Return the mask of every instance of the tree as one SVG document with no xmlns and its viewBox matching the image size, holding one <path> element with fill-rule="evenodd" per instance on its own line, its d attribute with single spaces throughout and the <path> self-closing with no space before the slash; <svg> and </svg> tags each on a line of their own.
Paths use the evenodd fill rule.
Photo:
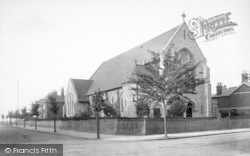
<svg viewBox="0 0 250 156">
<path fill-rule="evenodd" d="M 39 106 L 39 104 L 37 103 L 32 103 L 31 106 L 30 115 L 34 117 L 35 119 L 35 129 L 37 129 L 37 119 L 40 114 L 39 110 L 38 112 Z"/>
<path fill-rule="evenodd" d="M 56 94 L 54 93 L 50 93 L 47 97 L 47 102 L 50 106 L 49 109 L 52 113 L 54 116 L 54 133 L 56 133 L 56 116 L 59 110 L 60 106 L 61 105 L 57 103 L 56 100 Z"/>
<path fill-rule="evenodd" d="M 27 113 L 27 108 L 24 106 L 21 110 L 21 118 L 23 119 L 24 125 L 24 129 L 25 127 L 25 122 L 27 118 L 29 115 L 28 111 Z"/>
<path fill-rule="evenodd" d="M 4 114 L 1 115 L 2 120 L 2 124 L 5 117 Z"/>
<path fill-rule="evenodd" d="M 19 109 L 16 109 L 15 113 L 14 111 L 14 117 L 16 120 L 16 126 L 17 128 L 17 124 L 18 120 L 20 117 Z"/>
<path fill-rule="evenodd" d="M 187 106 L 185 105 L 187 105 L 184 100 L 180 99 L 180 97 L 174 97 L 168 101 L 169 108 L 168 111 L 168 116 L 171 117 L 183 117 L 184 111 L 185 113 Z"/>
<path fill-rule="evenodd" d="M 8 114 L 8 116 L 10 120 L 10 124 L 12 127 L 12 119 L 14 115 L 13 111 L 9 111 Z"/>
<path fill-rule="evenodd" d="M 105 107 L 104 105 L 103 111 L 106 116 L 111 117 L 116 117 L 117 115 L 117 113 L 115 109 L 110 105 L 106 105 Z"/>
<path fill-rule="evenodd" d="M 138 94 L 138 99 L 142 99 L 150 103 L 160 103 L 163 109 L 164 124 L 164 128 L 165 136 L 167 136 L 166 117 L 166 108 L 168 104 L 169 99 L 175 97 L 179 97 L 184 100 L 189 100 L 183 93 L 189 93 L 194 94 L 196 93 L 194 89 L 197 86 L 206 83 L 204 78 L 199 79 L 195 77 L 195 70 L 200 63 L 193 64 L 192 62 L 185 62 L 181 56 L 180 52 L 173 51 L 173 44 L 169 49 L 161 53 L 157 53 L 152 51 L 148 51 L 152 54 L 152 61 L 143 65 L 138 65 L 131 80 L 132 83 L 136 84 L 136 87 L 132 87 L 132 90 Z"/>
<path fill-rule="evenodd" d="M 99 131 L 99 125 L 100 125 L 99 121 L 99 117 L 100 113 L 104 108 L 106 105 L 106 104 L 103 98 L 104 95 L 103 92 L 99 91 L 101 90 L 99 88 L 98 90 L 93 92 L 92 97 L 91 99 L 92 103 L 91 107 L 93 111 L 95 114 L 97 122 L 97 136 L 98 140 L 100 138 L 99 133 L 100 129 Z"/>
</svg>

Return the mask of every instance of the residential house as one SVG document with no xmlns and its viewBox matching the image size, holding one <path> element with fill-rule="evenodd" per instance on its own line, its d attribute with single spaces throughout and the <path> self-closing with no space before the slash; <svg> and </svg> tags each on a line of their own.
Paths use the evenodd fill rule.
<svg viewBox="0 0 250 156">
<path fill-rule="evenodd" d="M 48 102 L 47 95 L 45 98 L 41 99 L 38 101 L 36 102 L 40 104 L 38 111 L 40 112 L 39 119 L 53 119 L 54 117 L 54 116 L 50 110 L 50 104 Z M 64 98 L 65 98 L 64 95 L 64 90 L 62 87 L 61 91 L 61 95 L 57 95 L 57 92 L 56 91 L 52 93 L 55 95 L 57 104 L 59 105 L 59 109 L 57 114 L 56 117 L 58 118 L 62 118 L 63 116 L 63 107 L 65 103 Z"/>
<path fill-rule="evenodd" d="M 148 51 L 150 50 L 161 53 L 168 49 L 172 46 L 174 51 L 179 51 L 184 58 L 195 63 L 201 62 L 195 72 L 197 78 L 210 78 L 210 71 L 206 63 L 206 59 L 198 45 L 194 39 L 188 37 L 189 28 L 184 21 L 181 25 L 177 26 L 166 32 L 121 54 L 118 55 L 102 63 L 100 67 L 96 70 L 89 80 L 77 80 L 89 85 L 79 84 L 86 87 L 81 89 L 85 91 L 77 95 L 77 89 L 67 89 L 66 102 L 66 107 L 65 105 L 66 112 L 71 112 L 71 116 L 83 111 L 83 107 L 74 106 L 75 99 L 77 101 L 77 96 L 73 96 L 74 95 L 83 96 L 84 98 L 88 97 L 88 99 L 83 99 L 91 102 L 91 94 L 99 88 L 100 90 L 105 92 L 105 98 L 108 103 L 113 106 L 122 117 L 136 117 L 135 101 L 135 97 L 131 88 L 136 85 L 129 82 L 130 79 L 133 73 L 138 66 L 139 65 L 143 65 L 151 61 L 151 55 Z M 187 106 L 187 111 L 185 114 L 186 117 L 211 117 L 211 87 L 210 83 L 205 83 L 207 84 L 195 87 L 197 94 L 185 94 L 192 100 Z M 157 104 L 152 104 L 150 108 L 150 116 L 153 117 L 159 113 L 163 114 L 162 106 Z M 73 79 L 70 79 L 68 88 L 76 88 L 77 84 L 71 87 Z M 70 95 L 68 98 L 68 91 L 74 98 L 73 105 L 70 102 Z"/>
<path fill-rule="evenodd" d="M 217 115 L 218 117 L 237 116 L 250 116 L 250 90 L 249 73 L 243 71 L 242 76 L 242 82 L 239 86 L 235 87 L 226 88 L 225 86 L 223 87 L 222 83 L 218 83 L 216 87 L 217 87 L 217 94 L 212 96 L 212 105 L 217 106 L 217 111 L 216 109 Z"/>
</svg>

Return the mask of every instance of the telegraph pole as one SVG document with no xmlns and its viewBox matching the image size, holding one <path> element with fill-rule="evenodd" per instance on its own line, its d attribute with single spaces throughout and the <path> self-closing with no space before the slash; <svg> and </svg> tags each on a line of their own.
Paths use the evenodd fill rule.
<svg viewBox="0 0 250 156">
<path fill-rule="evenodd" d="M 17 109 L 19 109 L 19 81 L 17 79 Z"/>
</svg>

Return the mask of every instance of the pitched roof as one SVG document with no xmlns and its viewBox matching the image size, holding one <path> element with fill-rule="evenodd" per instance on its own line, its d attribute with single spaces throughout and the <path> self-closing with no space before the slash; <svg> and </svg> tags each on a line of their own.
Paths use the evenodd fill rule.
<svg viewBox="0 0 250 156">
<path fill-rule="evenodd" d="M 223 90 L 222 89 L 222 94 L 220 95 L 215 95 L 212 97 L 216 97 L 214 98 L 219 97 L 229 96 L 230 95 L 243 85 L 244 85 L 244 84 L 249 86 L 250 88 L 250 82 L 245 82 L 241 83 L 238 87 L 231 87 L 227 89 Z"/>
<path fill-rule="evenodd" d="M 89 89 L 87 93 L 87 95 L 91 94 L 94 90 L 98 89 L 98 88 L 103 91 L 118 88 L 122 86 L 122 84 L 128 82 L 130 77 L 132 74 L 136 65 L 135 61 L 139 64 L 143 64 L 143 62 L 146 62 L 151 60 L 151 55 L 148 51 L 148 50 L 152 50 L 156 52 L 157 52 L 161 51 L 172 38 L 173 36 L 180 26 L 178 26 L 174 28 L 138 46 L 113 58 L 109 60 L 104 62 L 92 76 L 89 80 L 93 80 L 93 83 Z"/>
<path fill-rule="evenodd" d="M 60 102 L 61 103 L 65 102 L 65 98 L 63 96 L 57 95 L 56 100 L 56 102 Z"/>
<path fill-rule="evenodd" d="M 75 79 L 71 79 L 77 95 L 78 96 L 78 100 L 82 102 L 87 101 L 88 101 L 87 96 L 86 98 L 86 94 L 93 81 L 91 80 Z"/>
</svg>

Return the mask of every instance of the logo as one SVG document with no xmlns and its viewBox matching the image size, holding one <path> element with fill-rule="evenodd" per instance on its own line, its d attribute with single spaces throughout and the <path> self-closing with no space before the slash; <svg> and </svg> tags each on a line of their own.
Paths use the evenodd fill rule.
<svg viewBox="0 0 250 156">
<path fill-rule="evenodd" d="M 194 18 L 190 19 L 188 23 L 190 30 L 188 34 L 191 39 L 197 39 L 203 37 L 208 41 L 216 38 L 219 36 L 225 35 L 228 34 L 235 32 L 235 31 L 234 27 L 238 25 L 237 24 L 231 21 L 230 17 L 228 17 L 232 14 L 229 12 L 228 13 L 224 13 L 207 19 L 201 18 L 203 17 Z"/>
<path fill-rule="evenodd" d="M 5 153 L 11 153 L 11 149 L 10 148 L 6 148 L 5 151 Z"/>
</svg>

